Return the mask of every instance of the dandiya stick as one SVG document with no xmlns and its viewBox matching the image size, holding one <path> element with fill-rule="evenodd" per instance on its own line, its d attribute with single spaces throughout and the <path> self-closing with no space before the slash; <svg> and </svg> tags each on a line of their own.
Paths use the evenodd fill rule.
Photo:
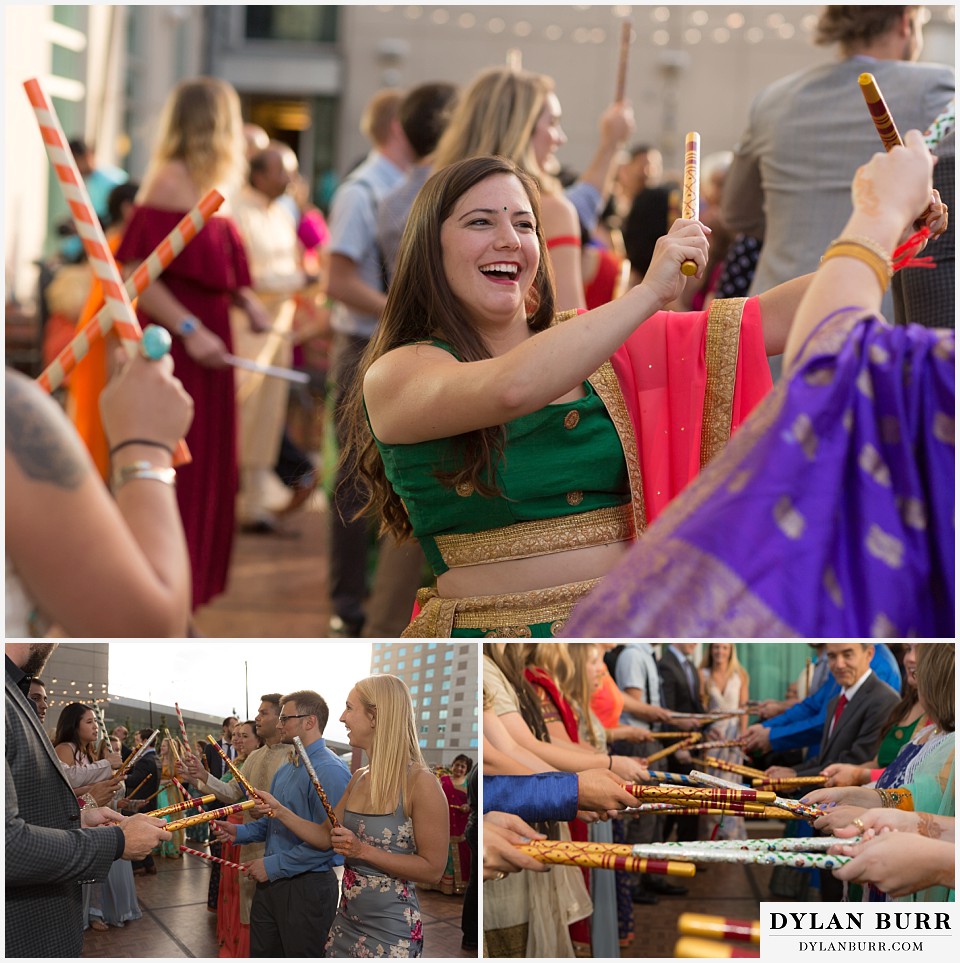
<svg viewBox="0 0 960 963">
<path fill-rule="evenodd" d="M 101 227 L 53 106 L 37 79 L 30 79 L 24 83 L 24 88 L 36 115 L 44 145 L 68 204 L 78 234 L 83 244 L 90 266 L 102 285 L 105 303 L 115 331 L 128 354 L 133 356 L 142 337 L 140 326 Z M 174 464 L 184 464 L 191 460 L 185 442 L 180 441 L 174 456 Z"/>
<path fill-rule="evenodd" d="M 684 167 L 681 215 L 684 219 L 699 220 L 700 145 L 700 136 L 698 132 L 692 131 L 686 134 L 684 153 Z M 681 266 L 681 272 L 684 276 L 691 277 L 697 273 L 697 263 L 692 260 L 685 260 Z"/>
<path fill-rule="evenodd" d="M 646 759 L 647 765 L 658 760 L 666 757 L 679 750 L 690 749 L 695 745 L 696 740 L 691 737 L 683 741 L 677 742 L 670 746 L 649 755 Z"/>
<path fill-rule="evenodd" d="M 859 75 L 858 82 L 872 119 L 886 151 L 888 152 L 897 146 L 902 146 L 903 142 L 873 75 L 867 71 Z"/>
<path fill-rule="evenodd" d="M 181 852 L 198 857 L 202 859 L 244 872 L 247 868 L 246 864 L 241 864 L 218 857 L 199 851 L 181 845 L 179 848 Z"/>
<path fill-rule="evenodd" d="M 183 716 L 179 706 L 177 702 L 174 703 L 183 745 L 188 749 L 190 744 Z"/>
<path fill-rule="evenodd" d="M 787 811 L 797 816 L 812 821 L 821 817 L 826 811 L 823 807 L 809 805 L 793 800 L 788 800 L 776 795 L 773 803 L 774 807 Z M 692 778 L 696 779 L 705 785 L 720 788 L 742 788 L 738 785 L 708 774 L 693 770 L 690 774 Z"/>
<path fill-rule="evenodd" d="M 729 762 L 713 757 L 704 757 L 702 761 L 707 766 L 723 771 L 729 771 L 739 775 L 746 776 L 753 778 L 764 778 L 763 771 L 747 766 Z"/>
<path fill-rule="evenodd" d="M 725 814 L 743 816 L 749 815 L 764 816 L 768 807 L 758 804 L 749 803 L 703 804 L 695 803 L 691 805 L 676 802 L 666 803 L 645 803 L 635 807 L 630 807 L 624 812 L 629 813 L 660 812 L 667 814 L 683 814 L 694 815 Z M 781 810 L 776 810 L 779 819 Z"/>
<path fill-rule="evenodd" d="M 205 796 L 197 798 L 191 797 L 187 799 L 147 813 L 146 815 L 156 817 L 160 817 L 193 808 L 200 808 L 202 804 L 207 804 L 216 801 L 217 796 L 210 794 Z"/>
<path fill-rule="evenodd" d="M 217 190 L 211 190 L 184 217 L 125 282 L 125 290 L 131 299 L 138 297 L 170 264 L 194 238 L 223 203 L 224 198 Z M 111 332 L 114 325 L 108 310 L 105 306 L 85 325 L 37 378 L 38 385 L 50 394 L 61 385 L 66 377 L 89 352 L 92 345 Z M 186 742 L 186 733 L 178 710 L 182 731 Z"/>
<path fill-rule="evenodd" d="M 697 750 L 702 751 L 710 749 L 729 748 L 743 748 L 743 743 L 738 739 L 736 740 L 721 740 L 709 742 L 697 743 Z"/>
<path fill-rule="evenodd" d="M 669 731 L 665 732 L 651 732 L 651 740 L 661 741 L 667 739 L 673 739 L 688 740 L 695 734 L 689 731 Z"/>
<path fill-rule="evenodd" d="M 317 776 L 314 768 L 310 760 L 306 749 L 299 736 L 295 736 L 293 741 L 308 773 L 322 805 L 330 822 L 332 828 L 338 828 L 340 825 L 333 808 L 330 804 Z"/>
<path fill-rule="evenodd" d="M 688 936 L 683 936 L 676 942 L 673 954 L 674 958 L 713 959 L 736 958 L 760 958 L 760 952 L 716 941 Z"/>
<path fill-rule="evenodd" d="M 618 61 L 614 102 L 624 101 L 626 89 L 626 79 L 629 51 L 632 35 L 632 22 L 628 19 L 624 19 L 621 24 Z"/>
<path fill-rule="evenodd" d="M 648 771 L 648 782 L 661 782 L 672 783 L 687 786 L 697 786 L 697 783 L 684 774 L 661 771 Z"/>
<path fill-rule="evenodd" d="M 124 774 L 144 753 L 151 745 L 159 733 L 159 729 L 155 729 L 148 738 L 141 745 L 137 750 L 127 757 L 127 759 L 115 773 L 113 778 L 118 781 Z"/>
<path fill-rule="evenodd" d="M 753 778 L 753 785 L 764 789 L 791 788 L 802 786 L 824 786 L 827 780 L 825 776 L 806 776 L 804 777 L 797 777 L 769 780 Z"/>
<path fill-rule="evenodd" d="M 257 805 L 257 801 L 252 799 L 215 810 L 205 812 L 168 823 L 165 828 L 170 832 L 215 820 L 220 820 L 232 814 L 248 810 Z"/>
<path fill-rule="evenodd" d="M 175 741 L 171 735 L 170 730 L 165 727 L 164 729 L 165 737 L 168 741 L 173 755 L 176 762 L 181 762 L 180 756 L 176 746 Z"/>
<path fill-rule="evenodd" d="M 774 792 L 735 787 L 714 788 L 677 786 L 656 787 L 636 784 L 624 786 L 628 792 L 640 799 L 687 799 L 700 801 L 719 802 L 731 801 L 773 804 L 777 796 Z"/>
<path fill-rule="evenodd" d="M 594 843 L 575 847 L 567 841 L 538 840 L 516 846 L 519 850 L 541 862 L 553 864 L 578 866 L 582 868 L 603 868 L 630 872 L 689 877 L 695 876 L 696 866 L 690 863 L 639 858 L 627 855 L 617 855 L 606 848 L 606 844 Z"/>
<path fill-rule="evenodd" d="M 208 734 L 208 741 L 212 744 L 234 776 L 242 785 L 248 796 L 260 803 L 265 805 L 262 798 L 250 783 L 243 775 L 239 768 L 235 766 L 217 742 L 213 736 Z M 268 809 L 267 816 L 274 817 L 273 811 Z"/>
<path fill-rule="evenodd" d="M 125 793 L 125 798 L 129 799 L 133 797 L 135 793 L 141 789 L 149 779 L 151 774 L 149 772 L 144 778 L 134 789 L 129 792 Z"/>
<path fill-rule="evenodd" d="M 151 794 L 143 800 L 137 800 L 138 802 L 143 801 L 141 802 L 147 803 L 151 801 L 157 797 L 169 784 L 165 783 L 161 783 L 158 789 Z"/>
</svg>

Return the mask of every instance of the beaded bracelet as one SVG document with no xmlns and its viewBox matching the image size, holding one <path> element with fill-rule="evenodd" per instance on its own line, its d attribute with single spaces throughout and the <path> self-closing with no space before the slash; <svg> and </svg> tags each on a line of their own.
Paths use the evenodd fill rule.
<svg viewBox="0 0 960 963">
<path fill-rule="evenodd" d="M 123 485 L 130 481 L 139 479 L 157 481 L 172 487 L 175 485 L 176 471 L 173 467 L 162 467 L 154 465 L 146 461 L 135 461 L 116 470 L 112 476 L 111 485 L 114 492 L 118 491 Z"/>
<path fill-rule="evenodd" d="M 119 451 L 125 447 L 133 445 L 139 445 L 159 448 L 165 451 L 172 457 L 173 453 L 173 449 L 161 442 L 147 439 L 134 438 L 123 441 L 110 449 L 109 454 L 111 458 Z"/>
<path fill-rule="evenodd" d="M 885 255 L 879 255 L 874 248 L 855 240 L 840 238 L 830 244 L 821 259 L 822 263 L 834 257 L 843 256 L 854 258 L 864 263 L 874 271 L 882 291 L 887 291 L 892 275 L 892 270 L 889 258 Z"/>
</svg>

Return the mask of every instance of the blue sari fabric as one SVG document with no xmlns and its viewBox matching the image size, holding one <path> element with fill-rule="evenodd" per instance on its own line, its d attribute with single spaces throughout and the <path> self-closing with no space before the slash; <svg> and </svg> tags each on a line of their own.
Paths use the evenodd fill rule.
<svg viewBox="0 0 960 963">
<path fill-rule="evenodd" d="M 917 327 L 892 328 L 881 319 L 850 307 L 828 316 L 811 335 L 789 373 L 751 415 L 725 449 L 642 536 L 621 564 L 574 610 L 563 634 L 572 637 L 798 636 L 803 637 L 953 637 L 955 599 L 954 332 Z"/>
</svg>

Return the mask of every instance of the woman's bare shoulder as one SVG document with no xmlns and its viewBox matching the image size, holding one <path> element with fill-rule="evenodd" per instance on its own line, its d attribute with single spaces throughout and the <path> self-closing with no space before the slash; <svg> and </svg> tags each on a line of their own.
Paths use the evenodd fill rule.
<svg viewBox="0 0 960 963">
<path fill-rule="evenodd" d="M 180 210 L 192 208 L 199 200 L 199 194 L 184 162 L 180 160 L 169 160 L 160 165 L 153 173 L 137 201 L 143 205 L 163 209 Z"/>
</svg>

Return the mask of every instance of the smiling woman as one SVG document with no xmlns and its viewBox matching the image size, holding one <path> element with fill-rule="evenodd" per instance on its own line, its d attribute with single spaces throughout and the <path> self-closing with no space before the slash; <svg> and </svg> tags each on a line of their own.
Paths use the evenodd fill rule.
<svg viewBox="0 0 960 963">
<path fill-rule="evenodd" d="M 680 218 L 660 242 L 644 282 L 616 301 L 584 314 L 555 314 L 556 296 L 544 233 L 539 189 L 529 175 L 504 157 L 480 156 L 449 165 L 428 179 L 411 210 L 386 306 L 348 402 L 351 431 L 343 465 L 369 488 L 368 507 L 396 537 L 416 535 L 439 581 L 420 595 L 421 613 L 403 634 L 411 636 L 553 635 L 571 609 L 624 554 L 630 542 L 718 448 L 771 384 L 763 350 L 781 351 L 790 317 L 806 281 L 794 282 L 750 302 L 718 302 L 709 315 L 662 312 L 686 284 L 679 265 L 690 259 L 704 270 L 708 227 Z"/>
</svg>

